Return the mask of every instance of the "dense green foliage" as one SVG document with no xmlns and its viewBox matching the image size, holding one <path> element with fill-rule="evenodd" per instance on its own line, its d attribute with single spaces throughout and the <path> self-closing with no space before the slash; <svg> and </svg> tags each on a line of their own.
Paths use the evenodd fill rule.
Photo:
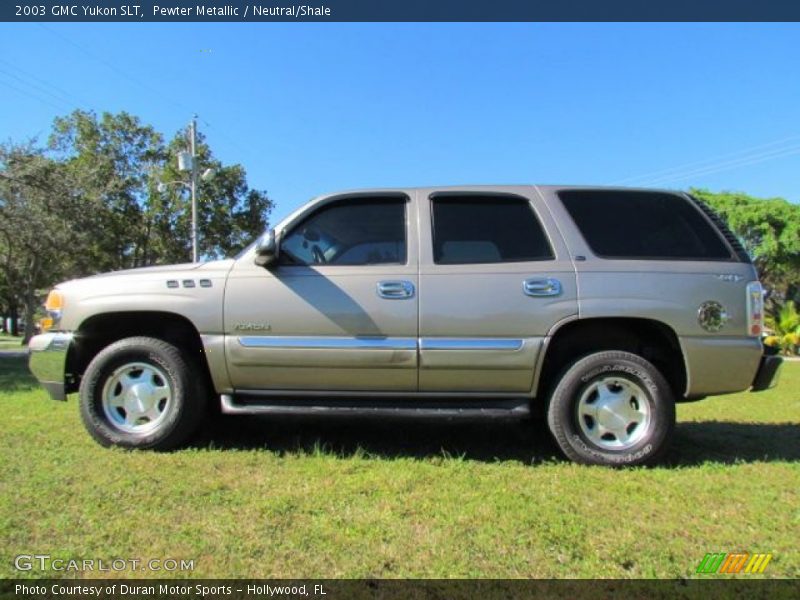
<svg viewBox="0 0 800 600">
<path fill-rule="evenodd" d="M 180 130 L 168 144 L 160 133 L 128 113 L 97 115 L 91 112 L 79 111 L 56 119 L 46 147 L 8 143 L 0 145 L 0 315 L 24 313 L 30 328 L 43 291 L 61 280 L 106 271 L 157 264 L 185 262 L 191 259 L 190 197 L 186 185 L 188 174 L 177 171 L 176 153 L 187 148 L 186 130 Z M 201 134 L 197 147 L 197 170 L 213 169 L 217 175 L 209 181 L 199 181 L 198 194 L 199 254 L 207 259 L 234 255 L 265 229 L 273 204 L 265 192 L 249 188 L 243 166 L 221 164 Z M 158 191 L 158 182 L 169 183 L 165 192 Z"/>
<path fill-rule="evenodd" d="M 40 150 L 27 146 L 10 146 L 0 146 L 0 254 L 0 314 L 23 314 L 29 324 L 33 322 L 35 312 L 41 300 L 40 289 L 77 273 L 91 272 L 86 250 L 90 245 L 91 232 L 98 231 L 96 218 L 101 212 L 101 207 L 90 199 L 84 199 L 74 185 L 65 164 L 50 159 Z"/>
<path fill-rule="evenodd" d="M 94 254 L 95 268 L 99 271 L 187 261 L 191 255 L 191 220 L 190 197 L 186 187 L 177 182 L 188 182 L 188 174 L 178 171 L 175 156 L 188 147 L 186 131 L 181 129 L 167 145 L 160 134 L 128 113 L 104 114 L 99 118 L 93 113 L 77 111 L 66 117 L 56 119 L 49 142 L 50 149 L 69 169 L 86 199 L 99 199 L 105 208 L 103 236 L 98 238 Z M 196 152 L 198 174 L 211 167 L 217 175 L 209 181 L 198 180 L 198 207 L 199 255 L 208 258 L 232 256 L 265 229 L 272 202 L 265 193 L 248 187 L 245 169 L 240 165 L 225 166 L 215 158 L 204 137 L 199 134 Z M 168 184 L 166 192 L 157 191 L 159 181 Z"/>
<path fill-rule="evenodd" d="M 773 333 L 764 341 L 769 345 L 778 346 L 786 354 L 797 353 L 800 346 L 800 315 L 794 302 L 789 300 L 781 307 L 776 316 L 768 316 L 766 324 Z"/>
<path fill-rule="evenodd" d="M 757 198 L 741 193 L 728 192 L 716 193 L 696 189 L 691 192 L 707 203 L 726 220 L 729 226 L 739 237 L 753 258 L 761 280 L 767 290 L 768 309 L 775 316 L 786 301 L 791 300 L 800 301 L 800 205 L 791 203 L 781 198 L 765 199 Z"/>
<path fill-rule="evenodd" d="M 765 392 L 730 395 L 679 406 L 674 449 L 666 466 L 620 470 L 571 464 L 559 457 L 543 422 L 480 423 L 270 418 L 220 418 L 192 448 L 169 453 L 101 449 L 82 429 L 74 396 L 65 403 L 51 401 L 27 373 L 22 359 L 0 356 L 0 400 L 8 416 L 0 420 L 0 462 L 3 466 L 0 502 L 0 577 L 75 576 L 64 572 L 14 572 L 13 557 L 18 553 L 45 553 L 57 558 L 171 558 L 196 560 L 194 572 L 126 572 L 137 577 L 596 577 L 698 577 L 694 571 L 707 552 L 766 552 L 774 555 L 763 577 L 800 577 L 797 537 L 800 509 L 800 362 L 787 362 L 779 387 Z"/>
</svg>

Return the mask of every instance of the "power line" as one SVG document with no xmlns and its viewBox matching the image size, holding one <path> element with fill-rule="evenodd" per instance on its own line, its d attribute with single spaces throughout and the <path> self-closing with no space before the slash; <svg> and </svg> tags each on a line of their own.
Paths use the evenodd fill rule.
<svg viewBox="0 0 800 600">
<path fill-rule="evenodd" d="M 248 155 L 252 158 L 256 158 L 250 149 L 246 149 L 237 142 L 230 136 L 225 133 L 222 129 L 214 127 L 211 123 L 201 118 L 200 120 L 210 129 L 212 129 L 215 133 L 215 134 L 220 136 L 227 140 L 233 147 L 241 153 Z"/>
<path fill-rule="evenodd" d="M 13 78 L 18 82 L 33 89 L 38 93 L 44 94 L 54 99 L 59 102 L 72 104 L 70 100 L 65 99 L 34 83 L 32 83 L 4 69 L 0 68 L 0 73 Z"/>
<path fill-rule="evenodd" d="M 800 153 L 800 145 L 796 145 L 765 152 L 753 154 L 737 159 L 731 160 L 709 165 L 705 167 L 687 171 L 675 173 L 675 174 L 657 178 L 643 182 L 641 185 L 646 186 L 658 185 L 670 182 L 684 180 L 693 177 L 706 175 L 723 171 L 744 167 L 795 154 Z"/>
<path fill-rule="evenodd" d="M 60 38 L 79 50 L 88 57 L 104 65 L 113 71 L 119 76 L 137 85 L 143 89 L 160 97 L 166 97 L 162 91 L 152 86 L 147 84 L 124 71 L 112 63 L 95 54 L 70 38 L 51 28 L 39 23 L 39 27 Z M 166 99 L 177 107 L 190 112 L 194 112 L 190 108 L 183 104 L 167 97 Z"/>
<path fill-rule="evenodd" d="M 635 176 L 628 177 L 614 182 L 614 184 L 632 184 L 637 181 L 654 179 L 659 180 L 668 176 L 679 176 L 687 171 L 687 169 L 704 168 L 713 168 L 720 164 L 729 162 L 730 159 L 738 156 L 738 160 L 752 158 L 752 153 L 759 156 L 764 152 L 755 152 L 769 147 L 778 146 L 800 139 L 800 136 L 792 136 L 782 139 L 714 157 L 677 166 L 659 170 Z"/>
<path fill-rule="evenodd" d="M 59 37 L 82 52 L 85 55 L 99 62 L 115 72 L 119 76 L 131 82 L 145 90 L 166 99 L 176 107 L 191 113 L 197 112 L 177 100 L 164 94 L 162 90 L 157 89 L 132 76 L 112 63 L 98 56 L 83 46 L 57 31 L 40 23 L 39 27 L 50 33 Z M 254 157 L 251 150 L 246 149 L 237 142 L 230 136 L 225 133 L 223 129 L 214 127 L 213 125 L 204 119 L 200 119 L 207 127 L 226 140 L 237 150 L 241 153 Z"/>
<path fill-rule="evenodd" d="M 4 59 L 0 58 L 0 62 L 28 79 L 30 81 L 25 81 L 17 75 L 0 68 L 0 70 L 13 77 L 28 84 L 28 85 L 37 87 L 46 91 L 49 95 L 58 96 L 63 100 L 71 103 L 75 105 L 86 104 L 83 100 L 51 83 L 44 80 Z"/>
<path fill-rule="evenodd" d="M 9 88 L 17 92 L 46 104 L 55 109 L 59 111 L 64 110 L 64 105 L 59 106 L 54 103 L 53 102 L 31 92 L 17 87 L 6 81 L 0 79 L 0 84 L 4 85 Z"/>
</svg>

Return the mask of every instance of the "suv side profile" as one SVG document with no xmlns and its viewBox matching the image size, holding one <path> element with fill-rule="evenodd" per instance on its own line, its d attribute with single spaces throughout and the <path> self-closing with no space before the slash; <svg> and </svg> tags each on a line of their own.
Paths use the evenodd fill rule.
<svg viewBox="0 0 800 600">
<path fill-rule="evenodd" d="M 77 390 L 83 423 L 98 443 L 133 448 L 172 449 L 188 440 L 215 398 L 224 413 L 237 415 L 318 413 L 495 418 L 527 416 L 537 405 L 545 408 L 551 433 L 566 456 L 582 464 L 652 464 L 665 454 L 675 425 L 675 403 L 750 389 L 755 392 L 773 386 L 782 359 L 763 353 L 763 292 L 750 259 L 735 237 L 710 209 L 687 194 L 655 190 L 561 186 L 459 186 L 449 187 L 363 190 L 322 196 L 301 207 L 232 260 L 121 271 L 62 283 L 52 291 L 46 304 L 55 328 L 31 340 L 30 369 L 57 400 Z"/>
</svg>

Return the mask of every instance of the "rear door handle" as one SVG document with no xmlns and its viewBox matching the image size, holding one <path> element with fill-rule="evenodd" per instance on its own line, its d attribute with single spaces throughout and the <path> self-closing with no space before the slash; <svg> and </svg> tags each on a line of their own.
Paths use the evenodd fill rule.
<svg viewBox="0 0 800 600">
<path fill-rule="evenodd" d="M 377 284 L 377 293 L 379 297 L 387 299 L 405 299 L 414 297 L 414 284 L 408 281 L 400 280 L 395 281 L 382 281 Z"/>
<path fill-rule="evenodd" d="M 523 290 L 526 295 L 536 297 L 557 296 L 562 293 L 562 286 L 559 280 L 552 278 L 531 278 L 523 281 Z"/>
</svg>

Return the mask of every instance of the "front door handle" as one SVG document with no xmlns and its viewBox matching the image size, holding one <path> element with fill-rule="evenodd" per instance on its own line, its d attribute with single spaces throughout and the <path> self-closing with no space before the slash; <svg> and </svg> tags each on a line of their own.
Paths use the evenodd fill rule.
<svg viewBox="0 0 800 600">
<path fill-rule="evenodd" d="M 379 297 L 387 299 L 405 299 L 414 297 L 414 284 L 408 281 L 400 280 L 394 281 L 382 281 L 377 284 L 377 293 Z"/>
<path fill-rule="evenodd" d="M 531 278 L 523 281 L 523 290 L 526 295 L 536 297 L 557 296 L 562 293 L 562 286 L 559 280 L 552 278 Z"/>
</svg>

